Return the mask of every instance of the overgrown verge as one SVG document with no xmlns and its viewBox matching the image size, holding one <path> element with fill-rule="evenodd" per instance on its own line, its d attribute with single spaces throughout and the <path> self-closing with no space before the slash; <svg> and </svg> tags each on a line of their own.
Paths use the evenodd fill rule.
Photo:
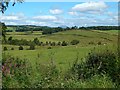
<svg viewBox="0 0 120 90">
<path fill-rule="evenodd" d="M 78 63 L 78 56 L 70 69 L 63 74 L 57 67 L 52 60 L 50 63 L 46 64 L 42 64 L 37 62 L 35 67 L 37 67 L 34 70 L 28 60 L 21 60 L 21 59 L 6 55 L 8 56 L 3 56 L 2 68 L 3 76 L 3 88 L 45 88 L 113 88 L 120 87 L 120 63 L 118 60 L 118 56 L 117 52 L 109 51 L 111 50 L 106 50 L 99 52 L 95 51 L 90 52 L 83 62 L 82 63 Z"/>
<path fill-rule="evenodd" d="M 70 72 L 72 73 L 72 77 L 73 76 L 79 80 L 84 80 L 94 77 L 96 75 L 104 76 L 105 75 L 109 77 L 111 77 L 109 78 L 113 81 L 112 82 L 116 84 L 116 87 L 119 87 L 120 85 L 120 61 L 118 61 L 118 53 L 116 52 L 114 52 L 110 50 L 106 50 L 102 51 L 94 51 L 90 52 L 86 58 L 85 57 L 85 62 L 80 63 L 76 62 L 78 61 L 78 59 L 74 62 L 72 68 L 71 67 Z"/>
<path fill-rule="evenodd" d="M 23 88 L 27 87 L 26 88 L 30 86 L 30 81 L 31 83 L 30 78 L 31 75 L 33 70 L 32 69 L 31 65 L 26 59 L 22 60 L 18 58 L 13 57 L 9 55 L 5 55 L 4 57 L 3 55 L 2 64 L 2 87 L 5 88 L 9 88 L 7 87 L 12 88 L 17 88 L 15 87 L 19 88 Z"/>
</svg>

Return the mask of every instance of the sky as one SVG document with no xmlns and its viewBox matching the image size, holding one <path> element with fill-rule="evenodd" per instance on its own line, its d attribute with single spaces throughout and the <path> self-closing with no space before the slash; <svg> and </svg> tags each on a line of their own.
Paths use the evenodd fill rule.
<svg viewBox="0 0 120 90">
<path fill-rule="evenodd" d="M 114 25 L 118 25 L 118 2 L 112 2 L 96 1 L 89 1 L 91 0 L 84 2 L 25 2 L 21 4 L 19 3 L 18 3 L 13 7 L 11 4 L 13 3 L 10 3 L 8 8 L 5 12 L 4 14 L 0 14 L 0 21 L 5 22 L 5 24 L 10 25 L 29 25 L 46 26 L 56 27 L 61 26 L 70 26 L 68 27 L 77 26 L 79 27 L 84 26 L 104 26 L 108 25 L 112 26 Z"/>
</svg>

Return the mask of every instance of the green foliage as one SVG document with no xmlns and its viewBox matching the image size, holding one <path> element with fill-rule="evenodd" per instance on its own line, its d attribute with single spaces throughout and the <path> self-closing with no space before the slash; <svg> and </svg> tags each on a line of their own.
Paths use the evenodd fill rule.
<svg viewBox="0 0 120 90">
<path fill-rule="evenodd" d="M 14 50 L 13 46 L 11 49 L 12 50 Z"/>
<path fill-rule="evenodd" d="M 93 45 L 96 44 L 92 41 L 87 44 L 89 44 Z"/>
<path fill-rule="evenodd" d="M 8 39 L 8 43 L 11 44 L 12 42 L 12 37 L 11 35 Z"/>
<path fill-rule="evenodd" d="M 23 50 L 24 49 L 23 46 L 19 46 L 19 50 Z"/>
<path fill-rule="evenodd" d="M 11 35 L 8 39 L 8 41 L 11 41 L 12 40 L 12 36 Z"/>
<path fill-rule="evenodd" d="M 53 42 L 52 41 L 51 46 L 55 46 L 56 44 L 57 43 Z"/>
<path fill-rule="evenodd" d="M 100 40 L 98 43 L 98 45 L 101 45 L 102 44 Z"/>
<path fill-rule="evenodd" d="M 32 41 L 37 45 L 39 45 L 39 41 L 38 38 L 36 38 Z"/>
<path fill-rule="evenodd" d="M 71 45 L 75 45 L 79 43 L 79 40 L 73 40 L 69 43 L 71 43 Z"/>
<path fill-rule="evenodd" d="M 33 43 L 32 42 L 29 48 L 29 50 L 35 50 L 35 44 Z"/>
<path fill-rule="evenodd" d="M 56 45 L 61 46 L 61 42 L 57 42 L 59 43 Z"/>
<path fill-rule="evenodd" d="M 65 41 L 63 41 L 61 45 L 63 46 L 67 46 L 69 44 Z"/>
<path fill-rule="evenodd" d="M 91 77 L 92 77 L 97 74 L 102 75 L 104 74 L 109 76 L 112 80 L 114 82 L 117 84 L 119 84 L 120 80 L 119 74 L 120 76 L 119 69 L 120 68 L 117 56 L 118 55 L 117 52 L 114 52 L 109 50 L 105 50 L 105 51 L 100 52 L 92 51 L 91 54 L 90 52 L 86 58 L 85 62 L 78 64 L 76 60 L 71 69 L 73 73 L 76 73 L 78 79 L 87 79 Z"/>
<path fill-rule="evenodd" d="M 30 82 L 31 82 L 29 78 L 30 78 L 30 76 L 32 73 L 32 69 L 30 63 L 28 63 L 28 62 L 25 58 L 25 60 L 18 59 L 20 58 L 15 58 L 11 56 L 7 55 L 5 55 L 2 60 L 2 80 L 3 78 L 2 83 L 2 87 L 5 88 L 11 88 L 9 87 L 14 88 L 16 88 L 16 86 L 22 88 L 28 87 L 30 86 Z"/>
<path fill-rule="evenodd" d="M 48 47 L 47 49 L 52 49 L 52 47 Z"/>
<path fill-rule="evenodd" d="M 7 47 L 4 47 L 3 51 L 4 49 L 4 51 L 8 50 Z"/>
</svg>

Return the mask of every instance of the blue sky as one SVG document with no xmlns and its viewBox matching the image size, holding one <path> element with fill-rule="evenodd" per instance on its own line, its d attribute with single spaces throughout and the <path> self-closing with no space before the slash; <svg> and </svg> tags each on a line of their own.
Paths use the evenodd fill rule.
<svg viewBox="0 0 120 90">
<path fill-rule="evenodd" d="M 0 18 L 0 20 L 8 25 L 31 25 L 48 26 L 56 27 L 59 26 L 93 26 L 110 25 L 117 25 L 118 23 L 118 3 L 116 2 L 107 2 L 99 1 L 93 2 L 95 1 L 91 1 L 87 2 L 25 2 L 21 4 L 19 3 L 14 6 L 14 7 L 10 4 L 8 9 L 7 10 L 3 16 L 1 13 Z"/>
</svg>

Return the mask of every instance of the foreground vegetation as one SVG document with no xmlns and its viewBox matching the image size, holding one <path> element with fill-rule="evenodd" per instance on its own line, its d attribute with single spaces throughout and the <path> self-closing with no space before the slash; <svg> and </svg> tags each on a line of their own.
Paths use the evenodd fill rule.
<svg viewBox="0 0 120 90">
<path fill-rule="evenodd" d="M 76 58 L 71 66 L 64 73 L 60 73 L 63 71 L 58 69 L 56 64 L 53 61 L 55 60 L 51 60 L 51 62 L 47 64 L 37 63 L 36 64 L 34 69 L 27 59 L 23 59 L 17 58 L 4 54 L 5 55 L 3 59 L 2 65 L 3 79 L 3 88 L 11 87 L 14 88 L 26 88 L 24 87 L 29 88 L 64 88 L 114 88 L 119 87 L 120 78 L 119 74 L 120 75 L 119 71 L 120 69 L 120 63 L 118 60 L 117 56 L 117 52 L 115 51 L 106 50 L 102 51 L 98 51 L 94 50 L 95 51 L 90 52 L 86 58 L 80 62 L 78 62 L 82 60 L 77 57 Z M 114 65 L 114 69 L 113 67 Z"/>
</svg>

